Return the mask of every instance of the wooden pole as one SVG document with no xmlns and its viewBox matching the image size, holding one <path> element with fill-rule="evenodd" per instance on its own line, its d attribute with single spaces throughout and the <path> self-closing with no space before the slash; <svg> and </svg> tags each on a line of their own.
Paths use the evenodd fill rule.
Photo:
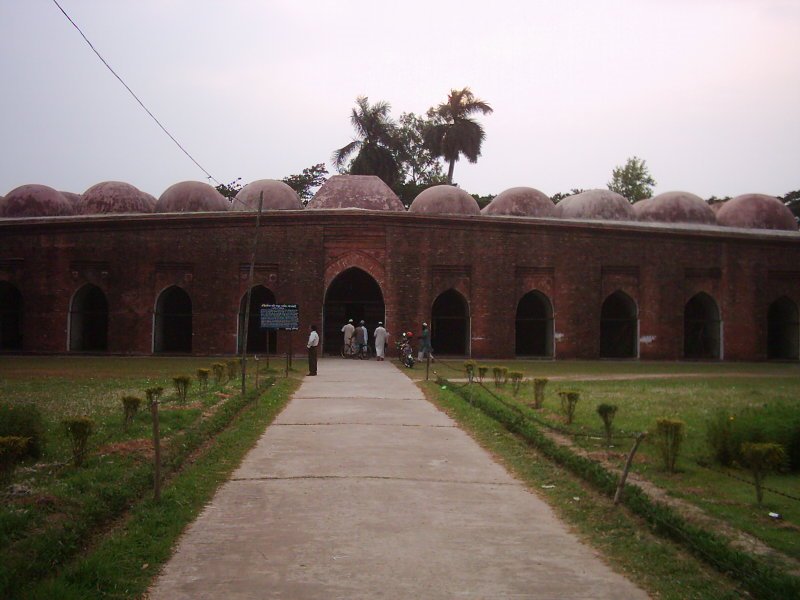
<svg viewBox="0 0 800 600">
<path fill-rule="evenodd" d="M 244 320 L 244 325 L 241 361 L 241 394 L 245 395 L 246 389 L 247 348 L 249 328 L 250 307 L 252 292 L 252 287 L 254 275 L 254 267 L 258 244 L 260 225 L 260 221 L 263 204 L 263 190 L 259 195 L 259 201 L 253 245 L 249 269 L 248 282 Z"/>
<path fill-rule="evenodd" d="M 160 499 L 161 485 L 161 470 L 160 466 L 161 462 L 160 443 L 158 399 L 153 399 L 150 404 L 152 418 L 153 430 L 154 464 L 154 500 L 158 502 Z"/>
<path fill-rule="evenodd" d="M 254 355 L 255 367 L 255 389 L 258 390 L 259 386 L 259 362 L 258 355 Z"/>
<path fill-rule="evenodd" d="M 620 502 L 622 493 L 632 462 L 634 456 L 641 442 L 647 434 L 643 432 L 638 435 L 630 452 L 627 458 L 625 466 L 616 490 L 613 503 L 616 505 Z"/>
</svg>

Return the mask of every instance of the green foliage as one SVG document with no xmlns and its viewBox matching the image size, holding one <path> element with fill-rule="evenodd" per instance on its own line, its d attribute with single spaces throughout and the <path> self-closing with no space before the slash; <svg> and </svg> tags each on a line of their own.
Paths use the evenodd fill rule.
<svg viewBox="0 0 800 600">
<path fill-rule="evenodd" d="M 132 422 L 142 403 L 142 399 L 134 396 L 125 396 L 121 399 L 123 406 L 124 415 L 123 422 L 123 427 L 126 431 Z"/>
<path fill-rule="evenodd" d="M 475 375 L 475 371 L 478 364 L 473 360 L 469 360 L 464 362 L 464 368 L 468 379 L 471 384 Z"/>
<path fill-rule="evenodd" d="M 229 360 L 225 363 L 227 370 L 227 374 L 228 380 L 232 381 L 238 377 L 240 364 L 239 360 Z"/>
<path fill-rule="evenodd" d="M 209 377 L 212 370 L 205 368 L 201 368 L 197 370 L 197 379 L 199 383 L 202 390 L 206 390 L 208 386 Z"/>
<path fill-rule="evenodd" d="M 296 174 L 285 177 L 282 181 L 288 185 L 297 193 L 305 206 L 313 196 L 314 190 L 325 183 L 328 172 L 324 163 L 319 163 L 304 169 L 301 174 Z"/>
<path fill-rule="evenodd" d="M 410 192 L 417 192 L 409 198 L 407 204 L 419 193 L 428 187 L 446 182 L 440 161 L 424 143 L 425 132 L 432 124 L 431 120 L 413 113 L 403 113 L 400 117 L 396 132 L 398 143 L 398 157 L 401 168 L 401 180 Z M 405 204 L 407 199 L 398 193 Z"/>
<path fill-rule="evenodd" d="M 62 421 L 66 433 L 70 440 L 74 466 L 79 467 L 83 464 L 87 450 L 89 438 L 94 430 L 94 422 L 90 417 L 84 416 L 67 418 Z"/>
<path fill-rule="evenodd" d="M 478 376 L 479 382 L 483 382 L 487 372 L 488 372 L 488 367 L 486 366 L 478 366 Z"/>
<path fill-rule="evenodd" d="M 26 454 L 28 448 L 29 438 L 17 436 L 0 436 L 0 484 L 5 484 L 10 480 L 16 466 Z"/>
<path fill-rule="evenodd" d="M 40 458 L 44 450 L 45 440 L 45 428 L 41 412 L 34 404 L 20 404 L 0 403 L 0 436 L 22 437 L 28 439 L 25 456 L 36 459 Z"/>
<path fill-rule="evenodd" d="M 675 472 L 675 468 L 684 436 L 685 423 L 681 420 L 661 418 L 656 420 L 654 439 L 660 450 L 662 457 L 665 469 L 671 473 Z"/>
<path fill-rule="evenodd" d="M 185 404 L 187 400 L 188 391 L 191 384 L 191 377 L 187 375 L 181 375 L 173 377 L 173 383 L 176 394 L 181 404 Z"/>
<path fill-rule="evenodd" d="M 763 481 L 767 473 L 777 471 L 785 461 L 786 457 L 786 453 L 781 445 L 773 443 L 751 443 L 747 442 L 742 444 L 741 451 L 743 463 L 752 473 L 756 490 L 758 505 L 762 504 L 763 496 Z"/>
<path fill-rule="evenodd" d="M 158 386 L 154 387 L 148 388 L 145 391 L 149 405 L 151 405 L 158 402 L 164 390 L 163 387 Z"/>
<path fill-rule="evenodd" d="M 706 425 L 706 437 L 714 460 L 723 466 L 732 466 L 737 463 L 742 464 L 741 446 L 745 443 L 776 443 L 783 446 L 787 454 L 787 467 L 794 472 L 800 470 L 800 411 L 789 404 L 777 402 L 747 407 L 736 414 L 730 414 L 726 411 L 718 411 Z"/>
<path fill-rule="evenodd" d="M 241 178 L 237 178 L 237 179 L 227 184 L 221 184 L 217 185 L 215 189 L 222 195 L 230 200 L 234 198 L 241 189 L 242 189 Z"/>
<path fill-rule="evenodd" d="M 612 429 L 614 418 L 618 409 L 617 405 L 606 404 L 604 403 L 597 406 L 597 412 L 603 422 L 606 438 L 607 445 L 611 445 Z"/>
<path fill-rule="evenodd" d="M 495 387 L 499 388 L 504 386 L 507 380 L 508 374 L 508 368 L 504 366 L 496 366 L 492 368 L 495 385 Z"/>
<path fill-rule="evenodd" d="M 561 401 L 561 409 L 566 419 L 567 425 L 572 424 L 574 417 L 577 404 L 580 399 L 580 393 L 576 391 L 559 391 L 558 394 Z"/>
<path fill-rule="evenodd" d="M 507 376 L 511 379 L 513 395 L 517 396 L 521 384 L 524 377 L 523 373 L 519 371 L 510 371 Z"/>
<path fill-rule="evenodd" d="M 635 156 L 628 159 L 626 163 L 623 167 L 616 167 L 612 173 L 612 180 L 607 184 L 609 189 L 623 196 L 632 203 L 652 196 L 653 187 L 657 184 L 650 174 L 645 161 Z"/>
<path fill-rule="evenodd" d="M 534 378 L 533 382 L 534 390 L 534 399 L 533 408 L 539 409 L 543 406 L 544 400 L 544 394 L 545 388 L 548 382 L 548 378 Z"/>
<path fill-rule="evenodd" d="M 475 194 L 471 194 L 480 208 L 482 209 L 490 203 L 497 195 L 492 194 L 484 195 Z"/>
<path fill-rule="evenodd" d="M 582 193 L 587 190 L 579 188 L 571 188 L 570 192 L 564 193 L 560 192 L 556 193 L 552 196 L 551 195 L 551 200 L 556 204 L 566 198 L 577 194 Z"/>
<path fill-rule="evenodd" d="M 226 374 L 226 365 L 223 363 L 212 363 L 212 369 L 214 376 L 215 383 L 218 385 L 224 382 Z"/>
</svg>

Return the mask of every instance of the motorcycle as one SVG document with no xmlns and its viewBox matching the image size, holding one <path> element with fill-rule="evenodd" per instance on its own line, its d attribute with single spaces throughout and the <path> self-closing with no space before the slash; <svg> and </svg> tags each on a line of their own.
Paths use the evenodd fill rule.
<svg viewBox="0 0 800 600">
<path fill-rule="evenodd" d="M 408 368 L 413 368 L 415 361 L 413 350 L 411 343 L 411 338 L 413 337 L 413 333 L 409 332 L 407 333 L 403 332 L 396 344 L 401 364 Z"/>
</svg>

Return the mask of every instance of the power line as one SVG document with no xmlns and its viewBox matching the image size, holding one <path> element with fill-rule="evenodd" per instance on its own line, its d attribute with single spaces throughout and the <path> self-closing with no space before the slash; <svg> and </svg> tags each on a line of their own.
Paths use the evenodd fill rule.
<svg viewBox="0 0 800 600">
<path fill-rule="evenodd" d="M 178 147 L 196 166 L 206 174 L 207 178 L 214 181 L 218 185 L 222 184 L 206 170 L 180 143 L 165 127 L 145 105 L 133 91 L 108 63 L 98 51 L 71 17 L 67 13 L 57 0 L 52 0 L 60 11 L 79 33 L 91 49 L 108 69 L 161 129 Z"/>
</svg>

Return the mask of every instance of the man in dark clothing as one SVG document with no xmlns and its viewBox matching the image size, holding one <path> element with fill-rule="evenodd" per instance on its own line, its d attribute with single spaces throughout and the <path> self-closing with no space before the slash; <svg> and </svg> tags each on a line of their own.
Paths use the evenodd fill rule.
<svg viewBox="0 0 800 600">
<path fill-rule="evenodd" d="M 317 350 L 319 343 L 319 334 L 318 336 L 316 325 L 311 325 L 309 339 L 307 344 L 308 354 L 309 376 L 317 376 Z"/>
</svg>

